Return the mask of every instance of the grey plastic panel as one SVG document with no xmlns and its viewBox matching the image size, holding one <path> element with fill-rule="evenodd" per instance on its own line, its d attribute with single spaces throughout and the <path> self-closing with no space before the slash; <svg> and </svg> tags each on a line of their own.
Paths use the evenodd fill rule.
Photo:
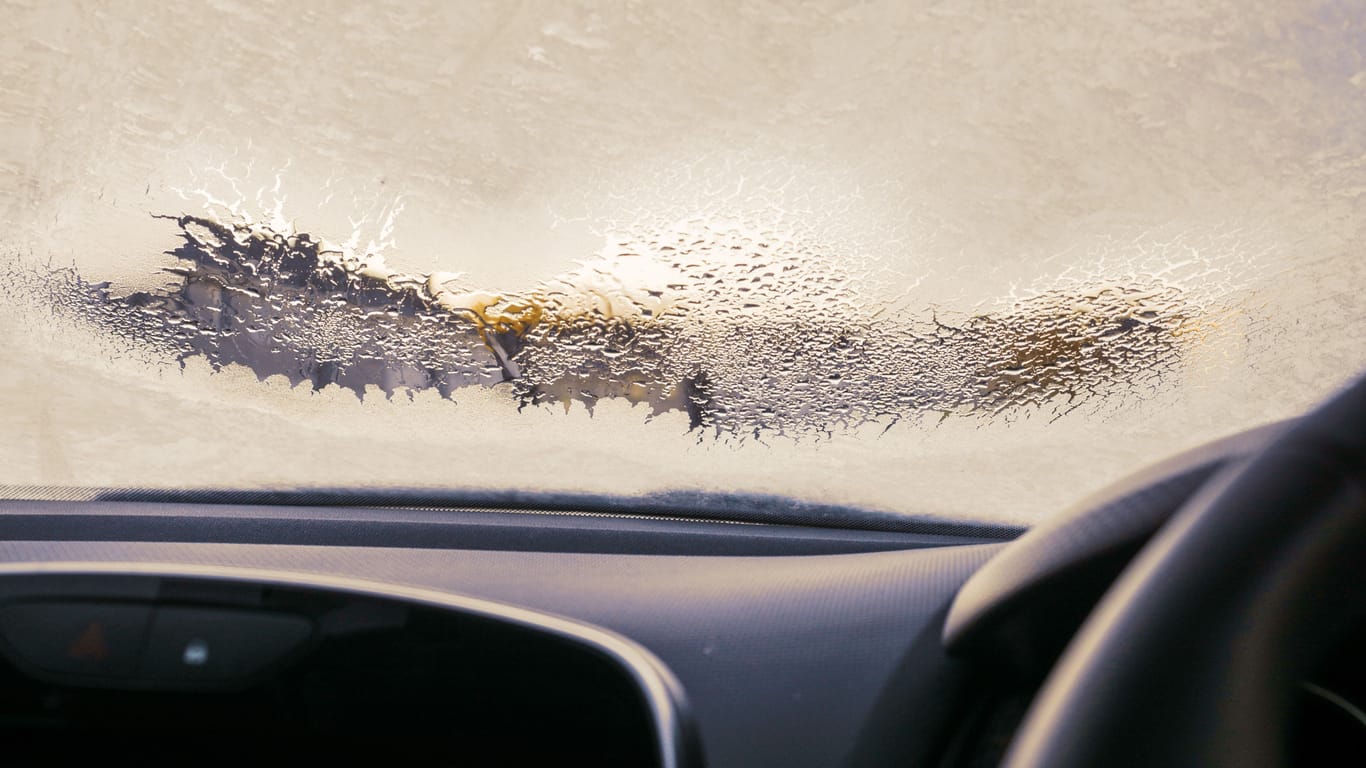
<svg viewBox="0 0 1366 768">
<path fill-rule="evenodd" d="M 615 631 L 647 648 L 670 668 L 682 684 L 700 728 L 706 762 L 712 767 L 765 765 L 829 766 L 846 760 L 883 689 L 914 642 L 935 624 L 960 584 L 1001 546 L 984 545 L 873 553 L 782 558 L 620 555 L 225 544 L 88 542 L 0 542 L 0 562 L 186 564 L 233 569 L 283 571 L 385 582 L 411 588 L 442 591 L 557 614 Z"/>
</svg>

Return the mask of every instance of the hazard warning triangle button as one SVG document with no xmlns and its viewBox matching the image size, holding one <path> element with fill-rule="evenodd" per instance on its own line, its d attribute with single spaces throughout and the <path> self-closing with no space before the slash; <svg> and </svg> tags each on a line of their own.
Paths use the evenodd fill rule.
<svg viewBox="0 0 1366 768">
<path fill-rule="evenodd" d="M 131 677 L 135 672 L 151 613 L 150 606 L 70 602 L 35 602 L 0 605 L 0 636 L 19 664 L 59 675 L 86 678 L 112 678 Z"/>
<path fill-rule="evenodd" d="M 108 659 L 110 652 L 102 622 L 95 619 L 89 623 L 86 628 L 67 650 L 67 657 L 80 662 L 101 662 Z"/>
</svg>

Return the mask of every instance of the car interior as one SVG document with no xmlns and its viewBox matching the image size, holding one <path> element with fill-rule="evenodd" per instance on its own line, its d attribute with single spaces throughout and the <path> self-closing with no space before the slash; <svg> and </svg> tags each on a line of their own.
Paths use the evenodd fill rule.
<svg viewBox="0 0 1366 768">
<path fill-rule="evenodd" d="M 82 763 L 98 757 L 153 762 L 236 764 L 250 760 L 404 761 L 441 764 L 1082 766 L 1091 765 L 1323 765 L 1360 750 L 1366 671 L 1355 652 L 1361 639 L 1362 536 L 1366 534 L 1366 384 L 1360 381 L 1305 417 L 1241 433 L 1158 463 L 1028 531 L 904 528 L 875 530 L 584 509 L 444 509 L 204 496 L 51 493 L 48 500 L 6 501 L 0 509 L 0 630 L 5 660 L 0 715 L 7 760 L 22 764 Z"/>
<path fill-rule="evenodd" d="M 1366 1 L 1018 0 L 0 0 L 0 765 L 253 765 L 652 766 L 659 768 L 1031 768 L 1360 766 L 1366 758 L 1366 214 Z"/>
</svg>

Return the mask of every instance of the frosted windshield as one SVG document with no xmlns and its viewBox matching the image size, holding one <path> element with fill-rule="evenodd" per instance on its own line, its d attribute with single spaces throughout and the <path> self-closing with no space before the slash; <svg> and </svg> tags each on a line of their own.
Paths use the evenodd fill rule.
<svg viewBox="0 0 1366 768">
<path fill-rule="evenodd" d="M 16 487 L 426 489 L 647 496 L 678 492 L 785 498 L 900 515 L 1029 524 L 1113 479 L 1181 448 L 1298 412 L 1342 383 L 1366 363 L 1366 11 L 1351 3 L 1305 3 L 1247 13 L 1241 3 L 1033 4 L 802 3 L 253 3 L 68 5 L 0 0 L 0 437 L 0 486 Z"/>
</svg>

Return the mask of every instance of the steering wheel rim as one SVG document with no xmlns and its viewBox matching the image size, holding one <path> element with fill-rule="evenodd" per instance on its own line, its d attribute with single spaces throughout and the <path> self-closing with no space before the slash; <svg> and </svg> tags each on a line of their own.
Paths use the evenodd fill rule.
<svg viewBox="0 0 1366 768">
<path fill-rule="evenodd" d="M 1346 626 L 1366 613 L 1366 533 L 1366 380 L 1363 376 L 1254 456 L 1225 469 L 1209 481 L 1146 546 L 1101 600 L 1049 676 L 1018 731 L 1003 764 L 1009 768 L 1081 768 L 1085 766 L 1272 766 L 1284 763 L 1286 721 L 1300 674 Z"/>
</svg>

